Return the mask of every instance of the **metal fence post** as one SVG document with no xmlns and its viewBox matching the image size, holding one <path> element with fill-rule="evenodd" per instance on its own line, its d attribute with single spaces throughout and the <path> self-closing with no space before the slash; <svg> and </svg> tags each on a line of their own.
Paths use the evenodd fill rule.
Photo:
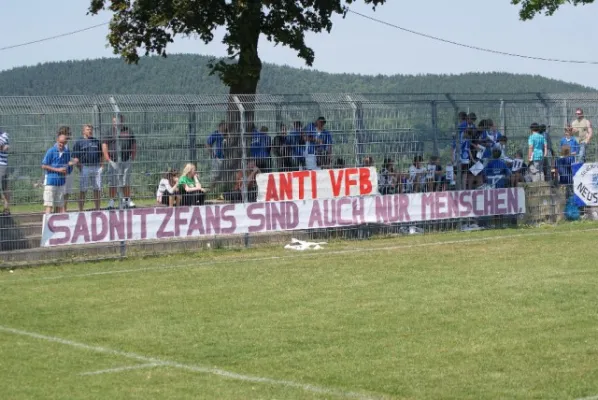
<svg viewBox="0 0 598 400">
<path fill-rule="evenodd" d="M 242 160 L 241 158 L 242 180 L 242 199 L 243 203 L 248 202 L 247 173 L 247 158 L 246 151 L 245 132 L 246 128 L 245 119 L 245 108 L 241 102 L 238 96 L 233 96 L 234 101 L 239 111 L 240 117 L 240 138 L 242 154 L 241 153 Z"/>
<path fill-rule="evenodd" d="M 361 158 L 360 156 L 362 153 L 359 138 L 359 134 L 361 130 L 362 124 L 362 114 L 360 108 L 356 103 L 351 97 L 352 96 L 347 95 L 346 97 L 350 104 L 353 111 L 353 121 L 354 143 L 354 149 L 355 165 L 359 166 L 361 162 Z"/>
<path fill-rule="evenodd" d="M 119 169 L 122 162 L 122 156 L 121 151 L 122 147 L 120 133 L 121 126 L 120 125 L 120 119 L 121 113 L 118 105 L 114 98 L 115 97 L 110 97 L 110 102 L 112 106 L 115 117 L 114 131 L 110 134 L 115 135 L 116 143 L 117 161 L 117 165 Z M 119 183 L 120 178 L 117 173 L 117 181 L 118 207 L 119 211 L 123 211 L 123 189 Z M 126 241 L 122 240 L 120 243 L 120 253 L 121 257 L 126 257 Z"/>
<path fill-rule="evenodd" d="M 92 122 L 94 133 L 94 134 L 97 138 L 101 137 L 101 112 L 100 108 L 97 104 L 93 106 L 92 111 Z"/>
<path fill-rule="evenodd" d="M 568 107 L 567 100 L 563 100 L 563 109 L 562 107 L 563 114 L 564 126 L 562 127 L 567 127 L 568 125 Z"/>
<path fill-rule="evenodd" d="M 196 140 L 196 129 L 197 123 L 196 118 L 195 107 L 192 105 L 189 106 L 188 123 L 188 153 L 189 161 L 195 165 L 196 165 L 197 161 Z"/>
<path fill-rule="evenodd" d="M 433 155 L 435 156 L 439 156 L 438 136 L 437 109 L 437 105 L 436 101 L 432 100 L 430 104 L 431 104 L 431 121 L 433 133 Z"/>
</svg>

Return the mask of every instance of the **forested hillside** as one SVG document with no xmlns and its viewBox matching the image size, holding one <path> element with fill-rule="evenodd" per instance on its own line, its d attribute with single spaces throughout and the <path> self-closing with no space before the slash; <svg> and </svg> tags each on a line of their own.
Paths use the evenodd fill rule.
<svg viewBox="0 0 598 400">
<path fill-rule="evenodd" d="M 215 76 L 209 76 L 207 65 L 210 57 L 194 55 L 172 55 L 167 58 L 153 57 L 143 58 L 138 65 L 127 65 L 121 60 L 116 58 L 40 64 L 36 66 L 15 68 L 0 73 L 0 95 L 130 94 L 160 94 L 225 93 L 226 89 Z M 595 89 L 538 76 L 501 73 L 472 73 L 459 75 L 373 76 L 350 74 L 333 74 L 310 70 L 265 64 L 259 89 L 263 93 L 404 93 L 458 92 L 462 93 L 521 92 L 587 92 Z"/>
</svg>

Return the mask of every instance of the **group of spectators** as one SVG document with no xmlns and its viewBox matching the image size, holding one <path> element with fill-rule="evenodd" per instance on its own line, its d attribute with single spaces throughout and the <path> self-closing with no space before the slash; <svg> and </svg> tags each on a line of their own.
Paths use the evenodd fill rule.
<svg viewBox="0 0 598 400">
<path fill-rule="evenodd" d="M 453 140 L 453 163 L 443 168 L 440 157 L 434 156 L 425 161 L 422 156 L 416 156 L 407 171 L 396 170 L 394 159 L 385 158 L 379 171 L 379 190 L 381 194 L 443 191 L 453 187 L 464 189 L 485 188 L 502 188 L 516 185 L 520 182 L 556 181 L 571 186 L 573 178 L 570 166 L 577 161 L 585 161 L 586 149 L 593 136 L 592 126 L 581 109 L 577 109 L 574 122 L 566 127 L 555 152 L 547 126 L 536 123 L 531 123 L 527 152 L 517 151 L 511 155 L 507 154 L 508 138 L 498 130 L 491 118 L 478 122 L 475 113 L 459 112 L 459 121 Z M 131 174 L 137 151 L 137 142 L 121 116 L 113 119 L 111 135 L 101 141 L 93 136 L 93 126 L 84 124 L 81 137 L 72 143 L 71 127 L 63 126 L 58 129 L 55 143 L 46 153 L 42 161 L 42 168 L 45 172 L 43 200 L 46 213 L 67 211 L 69 198 L 73 195 L 73 183 L 77 170 L 79 177 L 78 207 L 83 211 L 88 191 L 92 191 L 95 209 L 99 211 L 102 191 L 102 175 L 106 168 L 109 181 L 109 196 L 108 209 L 117 208 L 117 190 L 121 188 L 123 207 L 136 207 L 131 198 Z M 345 167 L 342 158 L 332 162 L 332 135 L 326 128 L 326 118 L 320 117 L 314 122 L 304 125 L 299 121 L 294 122 L 290 130 L 283 123 L 272 139 L 266 126 L 250 131 L 249 160 L 246 166 L 237 169 L 233 186 L 222 192 L 221 200 L 231 202 L 256 201 L 256 175 L 276 171 L 313 170 Z M 225 160 L 230 138 L 226 123 L 222 122 L 214 132 L 208 136 L 206 145 L 211 163 L 211 180 L 209 188 L 202 187 L 195 165 L 187 164 L 181 172 L 171 169 L 160 180 L 156 194 L 157 203 L 167 206 L 204 204 L 206 192 L 225 180 Z M 10 214 L 10 194 L 7 175 L 9 143 L 8 133 L 0 132 L 0 181 L 4 203 L 4 214 Z M 362 160 L 362 166 L 375 166 L 373 158 L 368 156 Z M 244 185 L 248 196 L 243 199 Z"/>
<path fill-rule="evenodd" d="M 46 153 L 42 161 L 41 166 L 45 173 L 44 184 L 43 202 L 46 213 L 61 212 L 67 212 L 69 198 L 73 193 L 73 184 L 75 177 L 75 170 L 79 170 L 79 191 L 78 202 L 79 210 L 83 211 L 87 193 L 90 188 L 93 192 L 94 203 L 96 211 L 100 209 L 102 186 L 102 174 L 106 165 L 109 182 L 109 209 L 116 208 L 117 190 L 121 189 L 123 193 L 123 202 L 125 207 L 136 207 L 131 198 L 131 173 L 137 150 L 136 139 L 127 126 L 123 125 L 124 119 L 121 115 L 118 120 L 114 117 L 111 134 L 107 138 L 101 141 L 93 136 L 93 127 L 88 124 L 83 126 L 81 137 L 75 141 L 71 149 L 72 133 L 70 127 L 64 126 L 59 128 L 56 137 L 56 142 Z"/>
</svg>

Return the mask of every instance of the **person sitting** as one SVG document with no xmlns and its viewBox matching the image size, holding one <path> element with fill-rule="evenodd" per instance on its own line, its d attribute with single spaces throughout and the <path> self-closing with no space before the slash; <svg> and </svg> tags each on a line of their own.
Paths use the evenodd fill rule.
<svg viewBox="0 0 598 400">
<path fill-rule="evenodd" d="M 185 166 L 185 167 L 178 181 L 178 187 L 180 194 L 180 204 L 184 206 L 188 206 L 203 205 L 205 201 L 205 189 L 203 189 L 199 181 L 198 174 L 194 165 L 190 163 Z"/>
<path fill-rule="evenodd" d="M 245 176 L 246 176 L 247 194 L 247 202 L 255 202 L 257 199 L 257 189 L 256 176 L 261 172 L 254 161 L 250 161 L 248 164 Z M 225 200 L 232 203 L 239 203 L 243 201 L 243 181 L 244 175 L 242 169 L 237 172 L 234 190 L 224 194 Z"/>
<path fill-rule="evenodd" d="M 158 186 L 157 195 L 157 203 L 166 206 L 172 207 L 177 204 L 179 199 L 177 193 L 179 192 L 178 183 L 178 171 L 171 169 L 166 173 L 160 181 Z"/>
<path fill-rule="evenodd" d="M 383 167 L 380 172 L 378 176 L 378 187 L 380 195 L 387 195 L 396 193 L 397 183 L 397 179 L 394 164 L 394 160 L 387 158 L 383 160 Z"/>
</svg>

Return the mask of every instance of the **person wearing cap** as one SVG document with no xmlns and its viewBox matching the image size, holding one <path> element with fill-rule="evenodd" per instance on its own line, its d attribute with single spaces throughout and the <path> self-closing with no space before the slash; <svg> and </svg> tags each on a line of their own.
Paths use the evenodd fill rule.
<svg viewBox="0 0 598 400">
<path fill-rule="evenodd" d="M 528 140 L 528 144 L 529 148 L 528 153 L 528 158 L 530 162 L 529 169 L 528 168 L 532 181 L 533 182 L 539 182 L 544 180 L 543 165 L 543 161 L 547 154 L 548 150 L 546 141 L 544 137 L 540 132 L 540 126 L 536 123 L 532 123 L 530 127 L 531 133 Z"/>
<path fill-rule="evenodd" d="M 579 108 L 576 111 L 576 119 L 571 125 L 573 135 L 575 136 L 580 146 L 579 151 L 578 158 L 583 162 L 585 162 L 586 149 L 593 135 L 593 131 L 592 126 L 590 121 L 584 117 L 583 109 Z"/>
</svg>

